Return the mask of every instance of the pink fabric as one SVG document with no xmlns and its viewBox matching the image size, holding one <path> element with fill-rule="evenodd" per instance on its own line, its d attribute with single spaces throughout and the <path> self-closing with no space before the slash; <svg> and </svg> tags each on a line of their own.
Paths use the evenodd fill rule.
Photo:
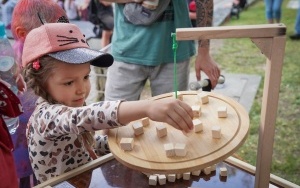
<svg viewBox="0 0 300 188">
<path fill-rule="evenodd" d="M 29 63 L 39 58 L 46 54 L 54 52 L 72 49 L 77 48 L 89 48 L 84 35 L 82 34 L 80 30 L 76 25 L 67 23 L 53 23 L 49 24 L 45 24 L 39 27 L 32 30 L 27 36 L 24 44 L 24 48 L 22 58 L 22 66 L 25 67 Z"/>
</svg>

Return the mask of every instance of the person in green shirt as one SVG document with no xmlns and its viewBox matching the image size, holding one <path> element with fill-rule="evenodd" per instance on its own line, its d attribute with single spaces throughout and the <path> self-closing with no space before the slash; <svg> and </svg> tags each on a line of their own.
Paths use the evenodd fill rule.
<svg viewBox="0 0 300 188">
<path fill-rule="evenodd" d="M 114 64 L 108 68 L 106 85 L 105 90 L 105 100 L 116 100 L 120 99 L 131 100 L 138 100 L 146 82 L 149 78 L 152 96 L 154 96 L 173 91 L 173 71 L 174 61 L 172 45 L 173 41 L 171 34 L 175 32 L 176 28 L 188 28 L 192 27 L 186 0 L 170 0 L 169 4 L 160 17 L 153 23 L 149 25 L 136 25 L 129 21 L 124 15 L 124 8 L 127 3 L 133 2 L 133 0 L 106 0 L 115 2 L 115 13 L 114 17 L 115 27 L 112 40 L 111 52 L 115 60 Z M 177 55 L 176 59 L 177 65 L 177 75 L 178 91 L 188 90 L 190 66 L 190 58 L 196 54 L 195 41 L 178 41 Z M 198 52 L 195 63 L 195 67 L 197 80 L 201 79 L 200 71 L 203 71 L 211 81 L 213 89 L 216 85 L 220 74 L 220 69 L 209 53 L 209 40 L 198 41 Z M 196 0 L 197 12 L 197 27 L 212 26 L 213 10 L 213 0 Z M 145 14 L 149 13 L 146 9 L 142 8 Z"/>
</svg>

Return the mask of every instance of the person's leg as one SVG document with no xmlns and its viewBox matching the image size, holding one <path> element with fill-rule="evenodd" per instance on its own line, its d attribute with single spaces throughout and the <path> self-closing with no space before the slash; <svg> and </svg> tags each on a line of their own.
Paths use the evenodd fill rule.
<svg viewBox="0 0 300 188">
<path fill-rule="evenodd" d="M 297 13 L 297 15 L 295 23 L 295 28 L 296 34 L 300 35 L 300 0 L 299 1 L 299 5 Z"/>
<path fill-rule="evenodd" d="M 107 77 L 105 91 L 105 100 L 108 101 L 113 101 L 122 99 L 129 100 L 139 100 L 140 96 L 141 93 L 148 78 L 147 71 L 147 67 L 145 66 L 138 65 L 134 64 L 115 61 L 114 61 L 113 65 L 111 65 L 108 69 L 107 73 Z"/>
<path fill-rule="evenodd" d="M 289 37 L 293 40 L 300 40 L 300 5 L 297 12 L 297 14 L 295 24 L 295 34 L 294 34 Z M 300 4 L 300 0 L 299 1 L 299 6 Z"/>
<path fill-rule="evenodd" d="M 265 14 L 266 18 L 268 21 L 268 23 L 273 23 L 273 17 L 272 8 L 273 0 L 264 0 L 265 4 Z"/>
<path fill-rule="evenodd" d="M 165 93 L 173 92 L 174 90 L 174 63 L 167 63 L 169 64 L 164 64 L 160 66 L 155 67 L 155 68 L 151 74 L 150 79 L 150 83 L 152 95 L 153 96 L 159 95 Z M 190 70 L 189 60 L 186 61 L 177 63 L 177 83 L 178 91 L 184 91 L 188 89 L 189 78 L 189 74 Z"/>
<path fill-rule="evenodd" d="M 282 0 L 274 0 L 273 6 L 272 11 L 273 9 L 273 17 L 277 24 L 278 23 L 279 23 L 281 19 L 281 12 Z"/>
</svg>

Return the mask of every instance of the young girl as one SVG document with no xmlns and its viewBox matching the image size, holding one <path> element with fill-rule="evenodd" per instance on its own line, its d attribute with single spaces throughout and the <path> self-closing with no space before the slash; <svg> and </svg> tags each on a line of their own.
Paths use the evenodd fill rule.
<svg viewBox="0 0 300 188">
<path fill-rule="evenodd" d="M 138 101 L 108 101 L 93 103 L 85 107 L 85 100 L 90 91 L 90 83 L 89 79 L 90 69 L 90 65 L 101 67 L 108 67 L 113 63 L 113 59 L 111 55 L 89 49 L 83 34 L 82 34 L 77 26 L 67 23 L 49 23 L 32 30 L 27 36 L 25 40 L 22 62 L 24 69 L 24 76 L 29 87 L 33 89 L 36 95 L 40 96 L 38 100 L 36 108 L 29 120 L 27 132 L 30 159 L 37 179 L 39 183 L 43 182 L 50 178 L 54 177 L 71 170 L 92 160 L 93 153 L 90 148 L 92 141 L 90 132 L 97 130 L 115 128 L 125 125 L 130 122 L 144 117 L 148 117 L 155 121 L 165 122 L 182 131 L 189 132 L 193 127 L 192 119 L 193 115 L 192 110 L 189 105 L 179 100 L 173 99 L 165 99 L 153 101 L 148 100 Z"/>
</svg>

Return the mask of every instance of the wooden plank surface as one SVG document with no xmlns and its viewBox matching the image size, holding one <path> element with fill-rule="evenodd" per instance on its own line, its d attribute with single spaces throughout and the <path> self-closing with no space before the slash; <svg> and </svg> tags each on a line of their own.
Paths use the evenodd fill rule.
<svg viewBox="0 0 300 188">
<path fill-rule="evenodd" d="M 250 25 L 229 26 L 207 27 L 184 28 L 177 28 L 176 31 L 176 39 L 179 40 L 191 40 L 214 39 L 237 38 L 267 38 L 279 36 L 282 36 L 286 34 L 286 27 L 284 24 L 280 23 L 281 24 L 272 24 Z"/>
<path fill-rule="evenodd" d="M 201 169 L 217 163 L 227 158 L 243 144 L 247 136 L 249 128 L 249 117 L 247 112 L 239 103 L 232 99 L 212 92 L 208 92 L 209 100 L 209 104 L 202 104 L 198 101 L 197 92 L 193 91 L 180 92 L 183 94 L 183 100 L 190 105 L 200 105 L 202 113 L 199 119 L 203 122 L 203 132 L 190 134 L 190 136 L 186 136 L 181 132 L 166 124 L 168 132 L 167 136 L 158 139 L 156 132 L 156 126 L 162 122 L 155 122 L 150 120 L 150 125 L 144 128 L 144 134 L 135 136 L 131 125 L 126 126 L 116 129 L 109 130 L 108 141 L 111 151 L 119 162 L 129 167 L 143 172 L 163 174 L 189 172 Z M 167 157 L 163 146 L 168 143 L 182 143 L 186 144 L 188 154 L 184 157 Z M 134 138 L 134 146 L 132 151 L 123 151 L 119 146 L 120 139 L 124 137 L 129 137 Z M 218 124 L 221 128 L 222 135 L 220 139 L 216 139 L 212 138 L 211 127 Z M 221 106 L 227 106 L 228 118 L 218 118 L 217 108 Z M 152 98 L 152 100 L 158 100 L 162 98 L 173 97 L 172 92 Z"/>
</svg>

